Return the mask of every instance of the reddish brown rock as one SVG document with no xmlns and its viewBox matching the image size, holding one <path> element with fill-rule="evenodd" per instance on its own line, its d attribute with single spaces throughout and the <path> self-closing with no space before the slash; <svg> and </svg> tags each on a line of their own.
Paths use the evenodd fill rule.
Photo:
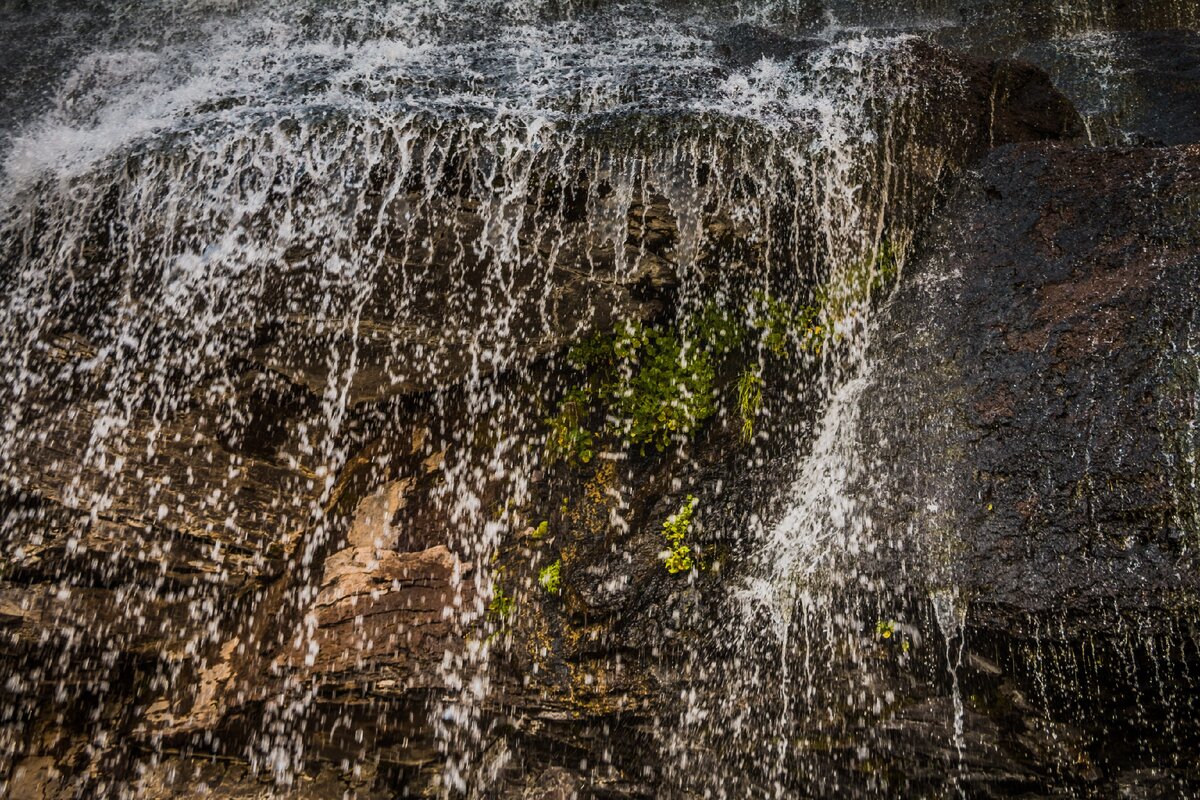
<svg viewBox="0 0 1200 800">
<path fill-rule="evenodd" d="M 446 653 L 462 653 L 465 633 L 459 626 L 456 609 L 471 608 L 475 595 L 471 565 L 460 562 L 444 545 L 415 553 L 402 553 L 354 546 L 335 553 L 326 562 L 319 592 L 310 611 L 317 626 L 311 640 L 317 649 L 303 663 L 315 672 L 330 675 L 347 672 L 360 681 L 391 680 L 406 688 L 441 687 L 440 669 Z M 284 661 L 295 668 L 294 657 L 284 653 Z"/>
</svg>

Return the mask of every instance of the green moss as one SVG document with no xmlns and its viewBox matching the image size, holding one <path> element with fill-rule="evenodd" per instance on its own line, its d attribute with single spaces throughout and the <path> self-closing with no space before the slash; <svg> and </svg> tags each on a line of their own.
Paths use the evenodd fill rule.
<svg viewBox="0 0 1200 800">
<path fill-rule="evenodd" d="M 813 301 L 797 307 L 763 292 L 755 294 L 756 315 L 752 323 L 761 332 L 765 348 L 780 359 L 799 352 L 819 355 L 833 336 L 838 325 L 894 282 L 899 270 L 899 253 L 886 239 L 872 255 L 850 265 L 813 290 Z"/>
<path fill-rule="evenodd" d="M 550 594 L 555 595 L 560 594 L 561 588 L 561 559 L 539 570 L 538 581 L 543 589 Z"/>
<path fill-rule="evenodd" d="M 567 394 L 559 404 L 558 413 L 545 421 L 550 428 L 546 444 L 547 455 L 551 463 L 562 460 L 575 464 L 588 464 L 594 456 L 595 436 L 582 426 L 582 420 L 587 412 L 590 400 L 588 393 L 582 390 L 573 390 Z"/>
<path fill-rule="evenodd" d="M 881 620 L 876 623 L 875 629 L 877 636 L 883 639 L 891 639 L 895 632 L 895 624 L 893 621 Z"/>
<path fill-rule="evenodd" d="M 831 321 L 841 321 L 857 307 L 866 304 L 880 291 L 890 286 L 897 276 L 899 268 L 899 252 L 889 241 L 884 240 L 873 254 L 852 264 L 820 288 L 817 293 L 817 303 Z"/>
<path fill-rule="evenodd" d="M 645 450 L 665 451 L 674 441 L 691 437 L 716 412 L 716 362 L 743 347 L 751 330 L 757 330 L 766 349 L 780 359 L 802 354 L 820 355 L 836 326 L 893 281 L 899 264 L 896 252 L 886 241 L 874 254 L 838 272 L 833 279 L 815 289 L 812 302 L 798 306 L 759 291 L 751 305 L 731 310 L 711 301 L 699 312 L 676 324 L 649 325 L 639 322 L 624 322 L 611 332 L 592 335 L 570 349 L 567 360 L 582 379 L 563 396 L 553 417 L 548 418 L 547 453 L 550 462 L 563 461 L 579 466 L 591 462 L 603 437 L 619 437 Z M 742 417 L 742 438 L 749 442 L 762 404 L 763 372 L 757 367 L 743 371 L 737 385 L 737 404 Z"/>
<path fill-rule="evenodd" d="M 827 335 L 827 330 L 819 323 L 821 308 L 819 304 L 808 304 L 795 309 L 788 303 L 759 291 L 754 297 L 760 314 L 754 318 L 753 325 L 762 333 L 764 347 L 778 358 L 785 358 L 793 352 L 806 352 L 819 353 Z"/>
<path fill-rule="evenodd" d="M 687 321 L 682 327 L 686 336 L 714 355 L 723 356 L 739 348 L 745 340 L 746 328 L 741 316 L 737 315 L 722 307 L 714 301 L 709 301 L 698 315 Z"/>
<path fill-rule="evenodd" d="M 549 528 L 549 521 L 541 521 L 532 532 L 532 538 L 539 540 L 543 538 L 548 534 Z"/>
<path fill-rule="evenodd" d="M 685 541 L 691 525 L 693 513 L 698 502 L 694 496 L 688 495 L 680 509 L 663 523 L 663 531 L 668 547 L 668 554 L 663 564 L 669 573 L 674 574 L 691 570 L 697 563 L 691 548 Z"/>
</svg>

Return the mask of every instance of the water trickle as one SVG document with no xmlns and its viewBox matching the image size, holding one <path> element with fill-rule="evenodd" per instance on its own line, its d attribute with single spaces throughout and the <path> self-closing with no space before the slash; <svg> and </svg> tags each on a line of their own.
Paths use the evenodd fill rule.
<svg viewBox="0 0 1200 800">
<path fill-rule="evenodd" d="M 957 755 L 956 773 L 961 773 L 964 767 L 965 746 L 964 727 L 964 705 L 959 679 L 959 672 L 963 665 L 963 655 L 966 644 L 965 625 L 966 610 L 956 598 L 953 590 L 944 590 L 934 593 L 932 600 L 936 619 L 945 643 L 945 655 L 946 667 L 951 679 L 951 696 L 953 711 L 953 742 Z M 962 797 L 964 793 L 956 778 L 953 782 L 954 789 Z"/>
</svg>

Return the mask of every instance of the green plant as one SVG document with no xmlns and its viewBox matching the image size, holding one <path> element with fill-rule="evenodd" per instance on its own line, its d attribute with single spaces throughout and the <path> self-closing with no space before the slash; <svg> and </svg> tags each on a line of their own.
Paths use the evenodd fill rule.
<svg viewBox="0 0 1200 800">
<path fill-rule="evenodd" d="M 794 308 L 784 301 L 762 292 L 755 293 L 756 306 L 761 310 L 761 316 L 755 317 L 753 325 L 762 332 L 764 346 L 777 357 L 786 357 L 794 348 L 799 351 L 819 353 L 827 335 L 827 329 L 819 323 L 822 310 L 819 300 L 820 294 L 818 289 L 818 302 Z"/>
<path fill-rule="evenodd" d="M 885 241 L 872 256 L 848 266 L 813 292 L 813 300 L 800 306 L 759 291 L 750 309 L 730 310 L 713 301 L 677 324 L 650 325 L 627 320 L 608 333 L 597 333 L 578 342 L 568 352 L 568 363 L 583 376 L 582 384 L 571 388 L 560 401 L 556 415 L 548 419 L 547 452 L 551 462 L 563 460 L 573 464 L 587 464 L 594 458 L 598 439 L 604 434 L 624 437 L 630 443 L 663 451 L 677 438 L 692 436 L 716 411 L 715 393 L 716 361 L 742 346 L 749 328 L 758 329 L 764 347 L 781 359 L 796 353 L 820 354 L 836 325 L 896 276 L 898 261 L 895 250 Z M 747 370 L 738 380 L 738 405 L 742 418 L 742 438 L 749 441 L 762 403 L 762 372 Z M 593 432 L 586 423 L 602 416 L 608 421 L 603 429 Z"/>
<path fill-rule="evenodd" d="M 586 413 L 603 410 L 613 421 L 613 430 L 636 444 L 664 450 L 676 435 L 690 435 L 715 412 L 713 392 L 714 368 L 710 349 L 684 337 L 674 328 L 649 326 L 636 322 L 626 322 L 609 335 L 597 334 L 574 346 L 567 357 L 575 368 L 589 373 L 586 384 L 569 392 L 560 407 L 560 415 L 549 420 L 551 453 L 576 453 L 583 464 L 590 459 L 595 444 L 591 434 L 582 429 L 580 421 Z"/>
<path fill-rule="evenodd" d="M 637 352 L 629 358 L 630 366 L 637 366 L 623 374 L 613 393 L 613 405 L 624 421 L 624 433 L 634 443 L 652 445 L 662 452 L 676 434 L 691 435 L 715 410 L 713 392 L 713 366 L 710 354 L 706 351 L 682 341 L 673 331 L 646 329 Z"/>
<path fill-rule="evenodd" d="M 877 636 L 883 639 L 891 639 L 895 632 L 895 622 L 881 620 L 876 623 L 875 629 Z"/>
<path fill-rule="evenodd" d="M 488 606 L 488 616 L 494 621 L 499 622 L 508 618 L 514 613 L 516 606 L 516 602 L 514 598 L 505 594 L 502 587 L 493 582 L 492 593 L 492 598 Z"/>
<path fill-rule="evenodd" d="M 714 355 L 722 356 L 731 352 L 740 347 L 745 337 L 745 326 L 739 316 L 722 307 L 715 301 L 709 301 L 699 313 L 685 321 L 682 327 L 684 334 Z"/>
<path fill-rule="evenodd" d="M 757 364 L 747 368 L 741 373 L 738 383 L 738 407 L 742 421 L 741 438 L 748 443 L 753 436 L 754 422 L 761 409 L 762 401 L 762 386 L 761 369 Z"/>
<path fill-rule="evenodd" d="M 888 240 L 884 240 L 871 255 L 852 263 L 843 271 L 834 275 L 818 292 L 818 302 L 831 320 L 840 321 L 853 311 L 854 307 L 868 303 L 876 293 L 890 285 L 898 274 L 899 266 L 899 252 Z"/>
<path fill-rule="evenodd" d="M 547 593 L 554 595 L 558 595 L 561 590 L 561 558 L 553 563 L 544 567 L 539 571 L 538 582 Z"/>
<path fill-rule="evenodd" d="M 832 335 L 835 328 L 859 307 L 868 303 L 879 292 L 892 284 L 899 271 L 900 253 L 888 240 L 884 240 L 872 254 L 837 271 L 824 283 L 814 289 L 812 302 L 796 306 L 762 292 L 755 293 L 755 304 L 759 312 L 752 324 L 762 332 L 764 347 L 778 357 L 786 357 L 793 351 L 819 354 Z"/>
<path fill-rule="evenodd" d="M 531 533 L 532 539 L 539 540 L 545 537 L 549 530 L 549 521 L 541 521 Z"/>
<path fill-rule="evenodd" d="M 587 393 L 581 390 L 573 390 L 567 394 L 559 404 L 558 414 L 545 420 L 550 429 L 546 444 L 547 454 L 551 463 L 560 460 L 565 460 L 571 463 L 587 464 L 594 457 L 594 435 L 582 426 L 581 421 L 587 410 L 589 399 Z"/>
<path fill-rule="evenodd" d="M 674 574 L 691 570 L 696 564 L 691 548 L 685 541 L 692 522 L 692 517 L 698 501 L 694 496 L 688 495 L 685 501 L 678 511 L 667 518 L 662 527 L 668 546 L 668 552 L 663 564 L 669 573 Z"/>
</svg>

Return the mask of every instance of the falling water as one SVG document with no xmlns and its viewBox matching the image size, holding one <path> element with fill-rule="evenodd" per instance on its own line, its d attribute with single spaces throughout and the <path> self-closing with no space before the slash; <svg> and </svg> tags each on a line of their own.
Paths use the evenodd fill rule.
<svg viewBox="0 0 1200 800">
<path fill-rule="evenodd" d="M 945 108 L 970 95 L 971 71 L 925 49 L 927 38 L 964 36 L 939 2 L 902 17 L 866 4 L 648 4 L 235 1 L 10 10 L 48 28 L 69 59 L 20 61 L 22 75 L 44 75 L 48 95 L 14 94 L 0 147 L 0 366 L 0 472 L 6 496 L 4 571 L 40 593 L 3 600 L 13 626 L 0 752 L 18 760 L 45 714 L 87 718 L 80 793 L 149 794 L 159 766 L 184 751 L 241 760 L 275 792 L 295 791 L 339 735 L 355 741 L 336 768 L 357 780 L 378 763 L 363 729 L 432 730 L 436 756 L 399 747 L 443 796 L 484 796 L 519 764 L 505 740 L 506 667 L 557 612 L 536 578 L 553 563 L 538 523 L 583 516 L 549 489 L 582 484 L 597 497 L 599 539 L 661 521 L 697 485 L 703 508 L 723 502 L 692 438 L 679 432 L 648 454 L 625 434 L 597 441 L 576 473 L 546 456 L 546 426 L 573 380 L 571 348 L 634 322 L 681 332 L 683 357 L 706 346 L 690 325 L 710 311 L 746 333 L 738 372 L 762 377 L 764 397 L 736 463 L 767 491 L 706 525 L 737 554 L 719 593 L 694 569 L 676 583 L 704 600 L 664 628 L 701 630 L 660 659 L 681 702 L 653 715 L 661 796 L 772 797 L 837 793 L 840 779 L 821 769 L 824 750 L 851 749 L 854 764 L 871 763 L 871 741 L 842 742 L 888 702 L 878 663 L 931 657 L 953 677 L 953 744 L 963 762 L 963 613 L 947 593 L 930 598 L 947 649 L 939 661 L 919 647 L 934 632 L 868 566 L 881 547 L 859 495 L 880 464 L 861 448 L 862 400 L 873 375 L 874 320 L 941 190 L 991 132 Z M 380 666 L 370 651 L 413 634 L 350 615 L 354 654 L 329 632 L 328 611 L 348 596 L 347 575 L 396 574 L 360 592 L 385 603 L 416 562 L 445 579 L 422 620 L 444 640 L 433 660 Z M 637 507 L 639 459 L 660 459 L 671 476 L 656 508 Z M 340 707 L 354 669 L 369 675 L 372 695 Z M 1111 22 L 1063 14 L 1055 36 Z M 507 591 L 523 611 L 518 623 L 497 614 Z M 127 734 L 140 744 L 116 758 L 110 745 Z M 738 413 L 724 400 L 721 426 Z"/>
</svg>

